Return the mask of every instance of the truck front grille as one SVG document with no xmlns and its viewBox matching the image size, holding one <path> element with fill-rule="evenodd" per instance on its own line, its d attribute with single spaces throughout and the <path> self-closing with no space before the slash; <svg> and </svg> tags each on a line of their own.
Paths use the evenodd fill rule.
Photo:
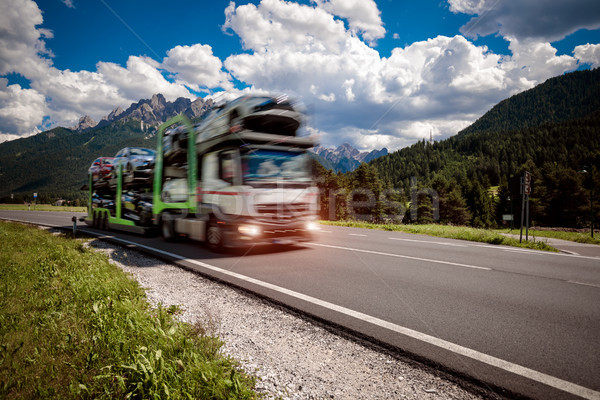
<svg viewBox="0 0 600 400">
<path fill-rule="evenodd" d="M 309 216 L 311 212 L 310 204 L 304 203 L 295 203 L 291 204 L 261 204 L 255 206 L 255 217 L 261 221 L 271 223 L 286 223 L 302 217 Z"/>
</svg>

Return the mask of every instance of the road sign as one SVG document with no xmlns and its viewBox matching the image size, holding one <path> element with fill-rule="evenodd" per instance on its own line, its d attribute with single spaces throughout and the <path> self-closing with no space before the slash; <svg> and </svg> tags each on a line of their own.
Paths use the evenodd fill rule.
<svg viewBox="0 0 600 400">
<path fill-rule="evenodd" d="M 502 217 L 503 221 L 513 221 L 513 215 L 511 214 L 503 214 Z"/>
<path fill-rule="evenodd" d="M 33 197 L 36 198 L 37 198 L 37 193 L 33 193 Z"/>
<path fill-rule="evenodd" d="M 524 177 L 524 194 L 528 196 L 531 194 L 531 175 L 530 173 L 526 171 Z"/>
</svg>

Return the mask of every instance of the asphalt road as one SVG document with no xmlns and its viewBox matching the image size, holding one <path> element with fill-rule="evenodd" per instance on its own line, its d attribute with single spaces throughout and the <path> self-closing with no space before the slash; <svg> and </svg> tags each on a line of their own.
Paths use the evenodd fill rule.
<svg viewBox="0 0 600 400">
<path fill-rule="evenodd" d="M 535 398 L 585 398 L 600 399 L 600 258 L 550 253 L 394 232 L 323 226 L 318 239 L 304 246 L 251 249 L 235 255 L 217 255 L 195 242 L 168 244 L 157 238 L 146 238 L 111 231 L 105 234 L 141 248 L 218 279 L 237 285 L 295 309 L 482 382 L 486 387 L 510 389 L 509 397 L 519 394 Z M 0 211 L 0 218 L 9 218 L 59 226 L 72 226 L 70 213 L 23 211 Z M 78 227 L 91 232 L 100 232 L 84 226 Z"/>
</svg>

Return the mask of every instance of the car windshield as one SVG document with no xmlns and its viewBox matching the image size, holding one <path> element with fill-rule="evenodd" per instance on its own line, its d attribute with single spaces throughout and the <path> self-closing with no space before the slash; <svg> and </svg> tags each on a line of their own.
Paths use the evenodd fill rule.
<svg viewBox="0 0 600 400">
<path fill-rule="evenodd" d="M 281 180 L 299 182 L 307 182 L 311 180 L 311 176 L 308 161 L 308 156 L 304 153 L 294 153 L 281 151 L 261 150 L 255 150 L 249 152 L 242 156 L 242 162 L 243 178 L 244 182 L 269 182 Z"/>
<path fill-rule="evenodd" d="M 148 149 L 136 148 L 132 148 L 130 151 L 131 155 L 151 156 L 154 156 L 155 154 L 156 153 L 152 150 Z"/>
</svg>

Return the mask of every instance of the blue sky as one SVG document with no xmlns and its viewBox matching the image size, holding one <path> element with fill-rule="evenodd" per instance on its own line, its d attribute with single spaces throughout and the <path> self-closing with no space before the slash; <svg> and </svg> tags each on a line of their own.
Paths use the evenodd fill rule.
<svg viewBox="0 0 600 400">
<path fill-rule="evenodd" d="M 394 150 L 433 134 L 438 141 L 457 133 L 503 99 L 539 84 L 549 78 L 573 70 L 600 66 L 600 7 L 595 0 L 552 1 L 548 0 L 463 0 L 413 1 L 386 0 L 222 1 L 201 2 L 195 1 L 35 0 L 2 0 L 0 10 L 0 76 L 0 142 L 30 135 L 55 126 L 73 126 L 83 114 L 98 120 L 118 106 L 125 108 L 131 103 L 160 92 L 169 100 L 182 96 L 231 98 L 249 92 L 287 93 L 307 104 L 311 112 L 306 129 L 325 145 L 335 146 L 347 141 L 363 150 L 385 147 Z"/>
</svg>

